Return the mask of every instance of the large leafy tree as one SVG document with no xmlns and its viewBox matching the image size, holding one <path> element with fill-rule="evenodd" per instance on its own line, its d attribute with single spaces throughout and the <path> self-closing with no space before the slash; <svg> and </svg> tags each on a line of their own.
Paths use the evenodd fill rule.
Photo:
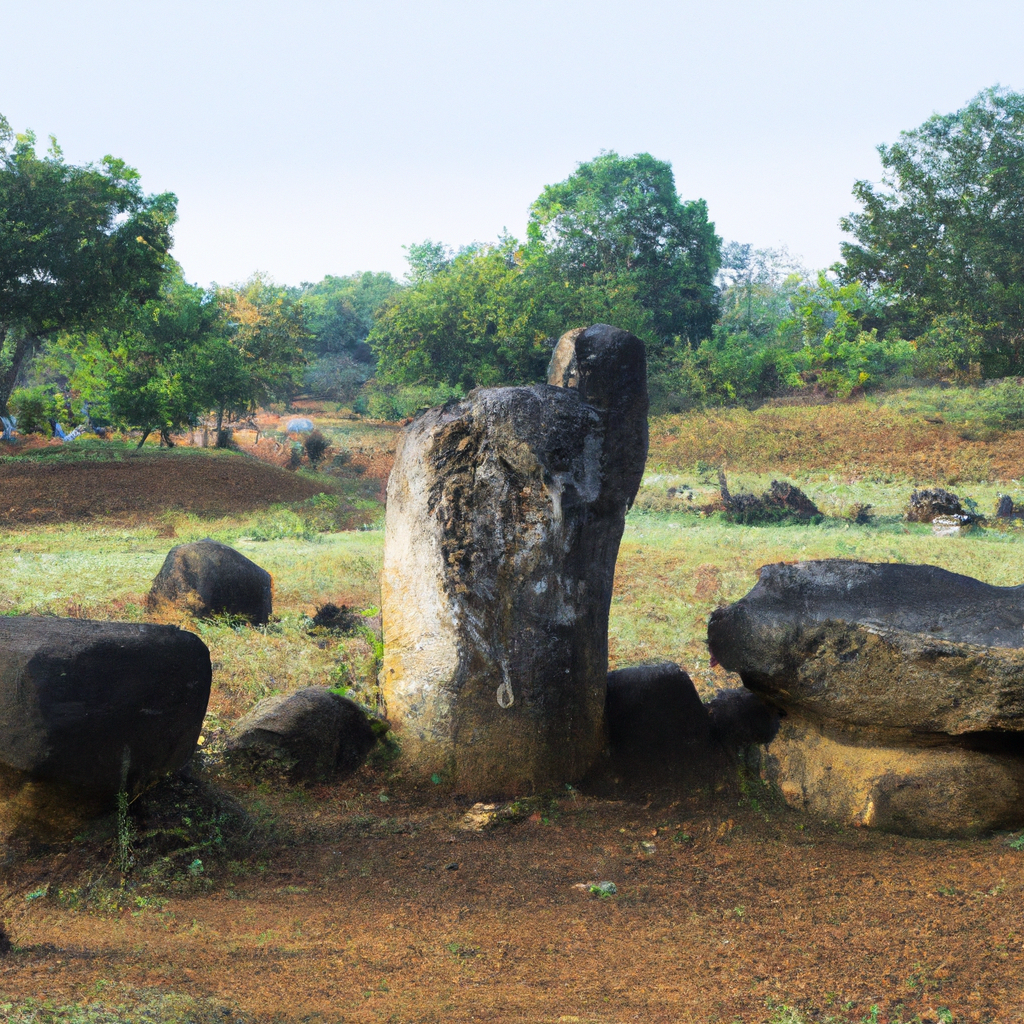
<svg viewBox="0 0 1024 1024">
<path fill-rule="evenodd" d="M 145 195 L 140 186 L 138 173 L 120 160 L 107 155 L 99 165 L 68 165 L 54 140 L 45 156 L 37 156 L 33 133 L 14 135 L 7 121 L 0 116 L 0 412 L 4 411 L 26 357 L 41 340 L 63 330 L 87 328 L 129 319 L 141 304 L 156 296 L 170 262 L 171 230 L 177 212 L 173 194 Z"/>
<path fill-rule="evenodd" d="M 979 339 L 982 358 L 989 373 L 1020 372 L 1024 365 L 1024 95 L 993 87 L 979 94 L 960 111 L 931 117 L 916 129 L 901 133 L 898 143 L 878 146 L 883 170 L 881 182 L 857 181 L 853 192 L 862 209 L 840 222 L 855 239 L 842 245 L 843 262 L 837 268 L 846 280 L 859 280 L 891 299 L 890 317 L 906 336 L 959 333 L 964 347 Z"/>
<path fill-rule="evenodd" d="M 543 378 L 554 340 L 566 328 L 605 320 L 640 334 L 648 333 L 649 317 L 637 300 L 635 288 L 622 279 L 596 286 L 588 281 L 570 287 L 541 246 L 522 246 L 516 239 L 506 236 L 493 245 L 470 246 L 455 255 L 431 242 L 409 247 L 412 286 L 399 293 L 378 315 L 369 339 L 378 357 L 378 382 L 385 384 L 441 384 L 464 390 L 477 386 L 531 383 Z"/>
<path fill-rule="evenodd" d="M 215 350 L 208 383 L 208 407 L 216 410 L 218 436 L 220 432 L 225 411 L 250 411 L 291 394 L 295 389 L 301 369 L 305 364 L 304 345 L 309 337 L 303 303 L 295 299 L 286 288 L 276 285 L 258 272 L 240 286 L 218 289 L 216 294 L 223 323 L 223 336 Z"/>
<path fill-rule="evenodd" d="M 626 158 L 610 151 L 578 167 L 567 180 L 546 187 L 530 209 L 529 239 L 542 243 L 563 276 L 575 285 L 609 283 L 624 279 L 632 284 L 643 307 L 649 312 L 657 349 L 671 348 L 678 339 L 695 346 L 710 335 L 718 313 L 715 277 L 721 263 L 721 240 L 716 235 L 703 200 L 681 201 L 670 164 L 643 153 Z"/>
</svg>

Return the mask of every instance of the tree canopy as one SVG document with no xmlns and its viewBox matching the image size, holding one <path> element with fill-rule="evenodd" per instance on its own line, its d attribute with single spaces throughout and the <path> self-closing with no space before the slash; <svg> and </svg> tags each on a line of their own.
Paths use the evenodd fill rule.
<svg viewBox="0 0 1024 1024">
<path fill-rule="evenodd" d="M 177 212 L 173 194 L 147 195 L 141 189 L 138 173 L 123 161 L 107 155 L 99 165 L 68 165 L 54 139 L 44 157 L 37 156 L 33 133 L 14 135 L 8 122 L 0 116 L 0 411 L 4 411 L 26 355 L 40 339 L 61 330 L 107 324 L 130 317 L 137 307 L 157 295 L 170 262 L 171 230 Z"/>
<path fill-rule="evenodd" d="M 718 313 L 715 279 L 721 260 L 721 242 L 709 220 L 705 200 L 681 201 L 670 164 L 643 153 L 626 158 L 610 151 L 580 166 L 563 182 L 546 186 L 531 208 L 527 237 L 542 243 L 563 275 L 575 285 L 626 278 L 635 286 L 640 303 L 651 315 L 651 330 L 664 346 L 677 337 L 694 346 L 709 336 Z"/>
<path fill-rule="evenodd" d="M 898 143 L 878 146 L 883 172 L 880 184 L 858 180 L 853 191 L 862 208 L 841 222 L 855 240 L 842 245 L 843 263 L 836 268 L 845 280 L 857 280 L 881 292 L 890 304 L 889 319 L 909 337 L 935 331 L 937 337 L 958 334 L 967 348 L 976 338 L 988 375 L 1021 371 L 1024 366 L 1024 95 L 991 87 L 954 113 L 932 116 L 918 128 L 901 133 Z"/>
</svg>

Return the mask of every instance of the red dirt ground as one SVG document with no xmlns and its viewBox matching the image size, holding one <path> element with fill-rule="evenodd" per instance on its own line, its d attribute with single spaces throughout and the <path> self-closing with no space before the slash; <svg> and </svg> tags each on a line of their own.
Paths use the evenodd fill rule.
<svg viewBox="0 0 1024 1024">
<path fill-rule="evenodd" d="M 105 517 L 151 517 L 172 509 L 210 517 L 258 509 L 274 503 L 299 501 L 333 488 L 328 478 L 317 482 L 243 455 L 227 453 L 214 455 L 137 455 L 117 461 L 46 462 L 36 459 L 12 459 L 0 464 L 0 525 L 69 522 Z"/>
<path fill-rule="evenodd" d="M 813 1019 L 868 1020 L 875 1005 L 879 1021 L 939 1021 L 938 1008 L 948 1008 L 957 1020 L 1008 1023 L 1024 1019 L 1022 964 L 1024 857 L 999 838 L 975 841 L 925 841 L 816 825 L 782 809 L 766 818 L 721 797 L 717 807 L 693 800 L 660 809 L 592 799 L 562 800 L 560 810 L 479 835 L 457 831 L 458 809 L 426 808 L 393 792 L 386 809 L 368 788 L 382 783 L 365 776 L 355 784 L 321 788 L 279 810 L 289 834 L 236 877 L 222 868 L 208 892 L 173 896 L 164 908 L 96 915 L 68 909 L 52 897 L 26 902 L 25 895 L 46 883 L 66 886 L 67 863 L 52 857 L 7 870 L 5 915 L 19 948 L 0 964 L 0 990 L 9 997 L 47 994 L 58 1003 L 87 998 L 105 983 L 116 989 L 162 988 L 222 1000 L 259 1020 L 396 1021 L 405 1024 L 455 1021 L 764 1022 L 778 1003 L 805 1008 Z M 619 895 L 601 900 L 573 887 L 577 882 L 615 880 Z"/>
</svg>

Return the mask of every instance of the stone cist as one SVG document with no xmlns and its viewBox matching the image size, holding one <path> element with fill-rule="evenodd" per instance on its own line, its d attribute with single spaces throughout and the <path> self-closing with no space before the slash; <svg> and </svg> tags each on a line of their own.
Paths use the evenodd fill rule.
<svg viewBox="0 0 1024 1024">
<path fill-rule="evenodd" d="M 479 797 L 517 795 L 581 778 L 603 745 L 608 617 L 615 563 L 626 514 L 640 484 L 648 447 L 646 363 L 642 341 L 606 324 L 564 334 L 553 355 L 547 385 L 474 390 L 467 398 L 424 413 L 403 431 L 388 488 L 382 599 L 385 653 L 381 676 L 382 695 L 409 775 L 446 783 L 455 792 Z"/>
</svg>

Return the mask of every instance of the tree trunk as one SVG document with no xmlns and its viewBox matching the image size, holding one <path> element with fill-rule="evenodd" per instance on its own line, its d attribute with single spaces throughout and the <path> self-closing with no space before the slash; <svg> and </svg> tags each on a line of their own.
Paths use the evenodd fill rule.
<svg viewBox="0 0 1024 1024">
<path fill-rule="evenodd" d="M 152 429 L 147 427 L 148 428 L 144 428 L 142 436 L 137 446 L 137 450 L 142 448 Z"/>
<path fill-rule="evenodd" d="M 161 428 L 160 433 L 161 446 L 165 444 L 169 448 L 174 448 L 174 443 L 171 438 L 169 428 Z"/>
<path fill-rule="evenodd" d="M 16 383 L 24 359 L 30 350 L 35 340 L 33 336 L 24 333 L 17 341 L 13 350 L 11 365 L 0 376 L 0 414 L 6 415 L 8 411 L 8 401 Z M 2 349 L 4 340 L 6 336 L 6 330 L 0 330 L 0 349 Z"/>
</svg>

